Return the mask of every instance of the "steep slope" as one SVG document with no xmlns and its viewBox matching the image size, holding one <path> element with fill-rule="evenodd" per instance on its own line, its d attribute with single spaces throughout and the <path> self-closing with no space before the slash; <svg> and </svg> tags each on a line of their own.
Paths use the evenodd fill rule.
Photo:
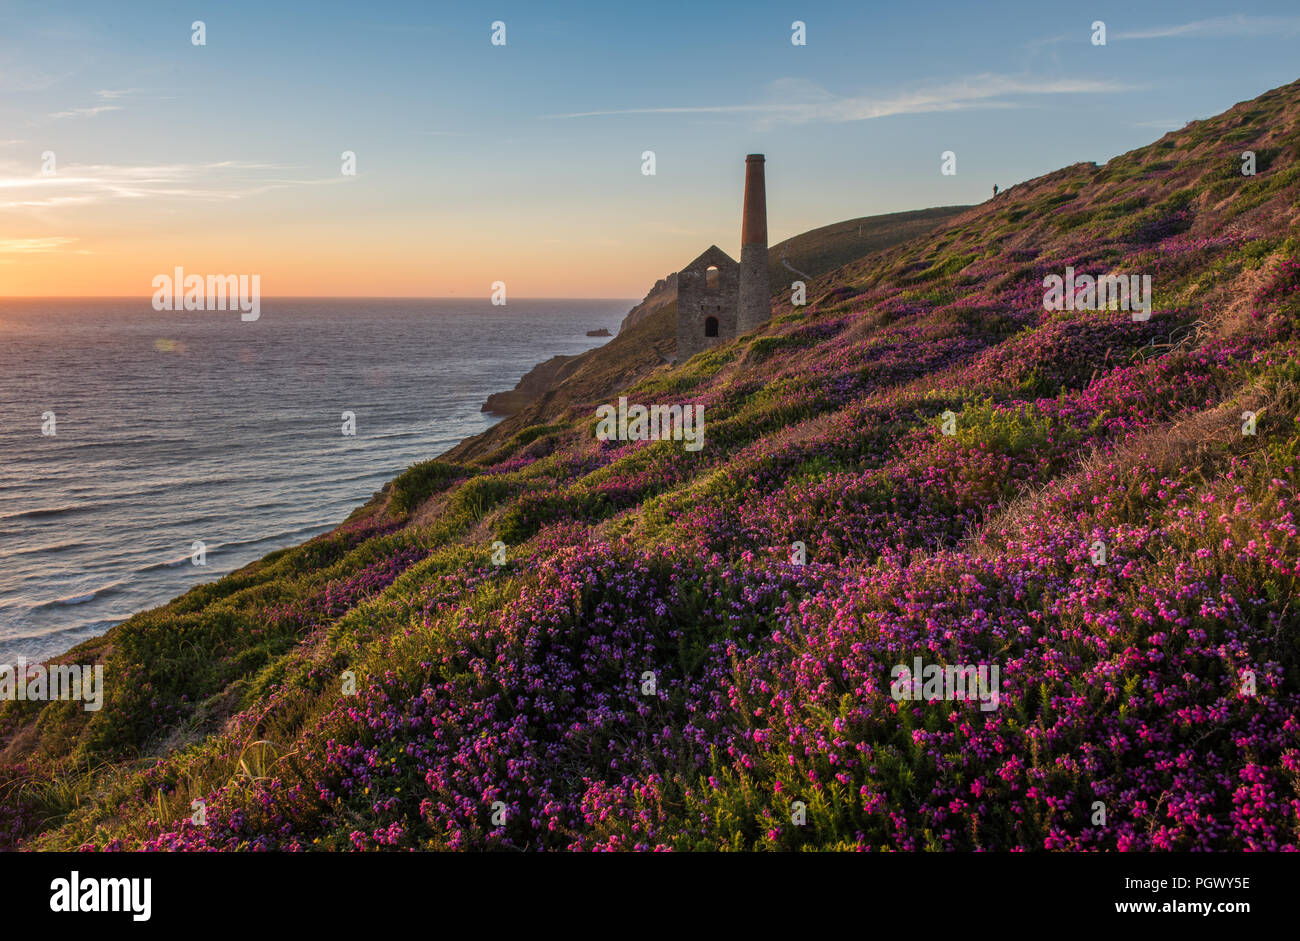
<svg viewBox="0 0 1300 941">
<path fill-rule="evenodd" d="M 335 532 L 201 587 L 70 652 L 68 662 L 104 661 L 111 681 L 104 710 L 86 714 L 73 703 L 5 703 L 0 825 L 11 843 L 50 848 L 486 848 L 1293 849 L 1300 845 L 1300 648 L 1293 602 L 1300 588 L 1300 364 L 1300 83 L 1294 83 L 1107 163 L 1075 165 L 1016 187 L 919 238 L 816 278 L 807 308 L 782 307 L 765 330 L 635 380 L 657 351 L 628 344 L 587 375 L 589 393 L 628 376 L 630 402 L 702 406 L 705 447 L 689 452 L 680 441 L 597 441 L 593 405 L 581 392 L 511 421 L 508 439 L 470 445 L 409 470 Z M 1154 301 L 1147 321 L 1122 310 L 1044 310 L 1044 279 L 1076 273 L 1151 276 Z M 895 672 L 915 662 L 999 669 L 997 699 L 906 698 Z M 1242 151 L 1256 154 L 1257 175 L 1240 174 Z M 191 801 L 202 799 L 207 824 L 191 824 Z M 806 804 L 806 824 L 792 826 L 792 801 Z"/>
<path fill-rule="evenodd" d="M 790 282 L 797 278 L 820 277 L 856 260 L 927 234 L 972 207 L 966 206 L 946 206 L 857 218 L 817 228 L 775 244 L 769 250 L 769 275 L 771 284 L 784 286 L 778 293 L 788 295 Z"/>
<path fill-rule="evenodd" d="M 618 334 L 625 342 L 569 357 L 553 357 L 526 374 L 513 390 L 491 394 L 482 410 L 509 416 L 531 407 L 527 422 L 513 422 L 507 428 L 490 431 L 487 438 L 457 450 L 460 455 L 487 453 L 525 425 L 544 421 L 562 404 L 580 398 L 585 402 L 608 396 L 670 361 L 675 353 L 676 272 L 657 282 L 643 300 L 624 318 Z M 792 279 L 819 276 L 852 261 L 927 233 L 969 207 L 942 207 L 859 218 L 811 230 L 777 244 L 769 250 L 771 283 L 776 289 L 776 296 L 788 296 Z M 585 377 L 565 389 L 559 386 L 579 371 Z M 634 349 L 653 350 L 653 355 L 637 356 Z M 624 361 L 627 368 L 610 369 L 615 361 Z M 599 383 L 601 376 L 614 382 Z M 672 316 L 661 316 L 671 308 Z"/>
<path fill-rule="evenodd" d="M 571 374 L 580 365 L 577 355 L 557 355 L 535 366 L 524 375 L 511 391 L 490 394 L 480 410 L 499 415 L 512 415 L 536 401 Z"/>
</svg>

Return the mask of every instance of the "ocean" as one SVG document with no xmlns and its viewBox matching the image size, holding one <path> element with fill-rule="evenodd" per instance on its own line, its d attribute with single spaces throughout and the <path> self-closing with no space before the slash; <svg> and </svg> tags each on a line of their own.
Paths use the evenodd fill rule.
<svg viewBox="0 0 1300 941">
<path fill-rule="evenodd" d="M 635 300 L 514 300 L 499 308 L 485 299 L 263 299 L 260 319 L 244 323 L 238 311 L 155 312 L 147 299 L 0 299 L 0 664 L 53 656 L 129 617 L 266 555 L 332 529 L 405 467 L 440 453 L 500 420 L 479 411 L 489 393 L 510 389 L 529 368 L 556 354 L 576 354 L 608 341 L 584 335 L 602 326 L 612 333 Z M 206 565 L 191 564 L 194 542 L 204 543 Z M 344 411 L 355 414 L 355 436 L 342 434 Z"/>
</svg>

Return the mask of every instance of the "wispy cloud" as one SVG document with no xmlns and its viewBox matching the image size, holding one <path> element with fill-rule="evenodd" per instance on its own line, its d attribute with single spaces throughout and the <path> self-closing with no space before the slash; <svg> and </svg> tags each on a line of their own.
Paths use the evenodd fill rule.
<svg viewBox="0 0 1300 941">
<path fill-rule="evenodd" d="M 344 180 L 342 176 L 319 179 L 297 179 L 284 176 L 280 172 L 294 168 L 279 165 L 236 161 L 224 161 L 200 164 L 174 164 L 145 166 L 65 165 L 54 176 L 35 175 L 13 163 L 0 164 L 0 210 L 45 209 L 87 205 L 114 200 L 170 200 L 228 201 L 241 199 L 286 187 L 332 184 Z"/>
<path fill-rule="evenodd" d="M 542 116 L 553 119 L 570 119 L 617 115 L 674 114 L 716 114 L 753 115 L 766 122 L 795 124 L 815 122 L 838 123 L 867 120 L 896 115 L 953 111 L 977 108 L 1014 108 L 1024 106 L 1018 99 L 1027 96 L 1090 93 L 1110 93 L 1134 90 L 1139 87 L 1110 79 L 1037 79 L 1026 76 L 984 74 L 885 95 L 837 95 L 810 81 L 790 78 L 775 81 L 768 86 L 766 99 L 756 103 L 596 110 Z"/>
<path fill-rule="evenodd" d="M 174 96 L 162 96 L 149 94 L 143 89 L 128 88 L 126 89 L 99 89 L 92 94 L 100 102 L 92 106 L 73 108 L 46 115 L 47 120 L 62 120 L 70 118 L 93 117 L 102 113 L 122 110 L 124 106 L 120 103 L 129 99 L 142 98 L 153 100 L 167 100 Z"/>
<path fill-rule="evenodd" d="M 1111 39 L 1126 40 L 1132 39 L 1267 36 L 1293 36 L 1300 32 L 1300 16 L 1254 16 L 1239 14 L 1192 21 L 1184 24 L 1116 32 L 1111 34 Z"/>
<path fill-rule="evenodd" d="M 1061 43 L 1079 40 L 1080 34 L 1076 33 L 1074 34 L 1059 34 L 1054 36 L 1031 39 L 1025 43 L 1025 47 L 1032 50 L 1036 50 L 1040 48 L 1053 46 Z M 1083 35 L 1085 41 L 1086 41 L 1088 33 Z"/>
<path fill-rule="evenodd" d="M 49 120 L 59 120 L 78 117 L 92 117 L 101 113 L 121 110 L 121 106 L 104 104 L 90 107 L 75 108 L 47 115 Z"/>
<path fill-rule="evenodd" d="M 72 237 L 42 237 L 40 238 L 14 239 L 0 239 L 0 254 L 28 254 L 47 253 L 60 251 L 66 245 L 74 243 L 79 239 Z"/>
</svg>

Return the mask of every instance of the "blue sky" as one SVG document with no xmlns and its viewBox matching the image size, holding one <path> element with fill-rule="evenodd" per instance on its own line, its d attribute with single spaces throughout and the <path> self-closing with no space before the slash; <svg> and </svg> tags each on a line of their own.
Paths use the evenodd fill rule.
<svg viewBox="0 0 1300 941">
<path fill-rule="evenodd" d="M 267 294 L 483 294 L 498 276 L 519 296 L 636 296 L 712 242 L 737 255 L 744 154 L 766 153 L 771 241 L 860 215 L 984 200 L 992 191 L 1078 161 L 1103 161 L 1299 77 L 1300 8 L 1294 3 L 672 3 L 503 3 L 499 4 L 174 2 L 54 3 L 0 2 L 0 293 L 123 293 L 170 266 L 261 272 Z M 339 174 L 343 150 L 357 153 L 357 176 Z M 938 173 L 944 150 L 957 153 L 957 176 Z M 192 21 L 205 21 L 207 46 L 190 44 Z M 506 46 L 489 43 L 493 20 L 506 22 Z M 790 44 L 794 20 L 806 22 L 807 46 Z M 642 151 L 656 153 L 657 175 L 641 175 Z M 1107 46 L 1089 41 L 1094 20 L 1107 24 Z M 54 178 L 39 173 L 46 151 L 58 156 Z"/>
</svg>

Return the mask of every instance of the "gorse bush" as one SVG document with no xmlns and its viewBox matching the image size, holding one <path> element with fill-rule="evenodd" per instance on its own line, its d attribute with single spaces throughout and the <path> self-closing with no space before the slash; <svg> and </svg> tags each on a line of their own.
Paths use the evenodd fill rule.
<svg viewBox="0 0 1300 941">
<path fill-rule="evenodd" d="M 409 513 L 428 498 L 445 487 L 451 481 L 462 475 L 464 471 L 456 465 L 438 460 L 429 460 L 414 465 L 393 480 L 391 485 L 393 510 L 399 514 Z"/>
<path fill-rule="evenodd" d="M 500 503 L 511 492 L 511 486 L 508 481 L 498 477 L 479 476 L 470 479 L 456 488 L 450 500 L 447 513 L 452 517 L 465 517 L 472 521 L 477 521 Z"/>
<path fill-rule="evenodd" d="M 967 405 L 957 417 L 955 440 L 958 445 L 1003 453 L 1015 456 L 1031 450 L 1044 450 L 1053 439 L 1071 435 L 1071 430 L 1059 422 L 1054 422 L 1040 412 L 1036 405 L 1022 403 L 1009 408 L 1000 408 L 987 401 Z"/>
</svg>

